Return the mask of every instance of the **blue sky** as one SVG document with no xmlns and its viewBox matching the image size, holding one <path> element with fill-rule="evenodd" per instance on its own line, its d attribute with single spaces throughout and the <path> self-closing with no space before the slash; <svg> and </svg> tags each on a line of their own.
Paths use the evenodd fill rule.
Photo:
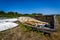
<svg viewBox="0 0 60 40">
<path fill-rule="evenodd" d="M 22 13 L 36 13 L 49 14 L 60 14 L 60 0 L 0 0 L 0 10 L 2 10 L 6 12 L 10 11 Z"/>
</svg>

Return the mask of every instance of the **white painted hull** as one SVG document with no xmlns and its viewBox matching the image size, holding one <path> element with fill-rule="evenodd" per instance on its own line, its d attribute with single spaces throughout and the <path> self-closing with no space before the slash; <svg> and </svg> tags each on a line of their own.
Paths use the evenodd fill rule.
<svg viewBox="0 0 60 40">
<path fill-rule="evenodd" d="M 17 26 L 18 26 L 18 24 L 10 22 L 6 22 L 4 23 L 0 23 L 0 31 L 2 31 L 13 28 Z"/>
<path fill-rule="evenodd" d="M 17 21 L 17 18 L 13 18 L 9 19 L 0 19 L 0 22 L 13 22 Z"/>
</svg>

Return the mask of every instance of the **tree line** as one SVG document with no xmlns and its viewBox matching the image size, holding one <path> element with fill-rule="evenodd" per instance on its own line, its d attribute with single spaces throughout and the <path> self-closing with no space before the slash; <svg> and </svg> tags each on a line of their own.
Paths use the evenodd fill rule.
<svg viewBox="0 0 60 40">
<path fill-rule="evenodd" d="M 42 15 L 42 13 L 35 13 L 29 14 L 30 13 L 25 13 L 21 14 L 23 13 L 13 12 L 7 12 L 7 13 L 3 11 L 0 11 L 0 17 L 5 17 L 9 18 L 10 16 L 10 18 L 23 16 L 35 16 Z"/>
</svg>

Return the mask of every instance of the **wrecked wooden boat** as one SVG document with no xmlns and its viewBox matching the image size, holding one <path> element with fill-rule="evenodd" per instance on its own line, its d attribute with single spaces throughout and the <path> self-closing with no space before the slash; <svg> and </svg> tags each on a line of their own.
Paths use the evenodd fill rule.
<svg viewBox="0 0 60 40">
<path fill-rule="evenodd" d="M 55 32 L 56 30 L 56 22 L 57 24 L 56 19 L 56 15 L 43 15 L 45 16 L 40 16 L 35 18 L 33 17 L 19 17 L 18 20 L 25 25 L 29 26 L 38 30 L 43 31 L 41 32 L 46 32 L 50 33 L 51 32 Z M 43 18 L 46 20 L 38 20 L 40 19 L 44 19 Z M 38 19 L 36 18 L 40 18 Z"/>
</svg>

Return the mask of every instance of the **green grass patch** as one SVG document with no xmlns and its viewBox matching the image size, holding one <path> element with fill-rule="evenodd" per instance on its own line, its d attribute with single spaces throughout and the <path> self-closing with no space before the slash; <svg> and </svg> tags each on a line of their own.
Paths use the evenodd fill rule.
<svg viewBox="0 0 60 40">
<path fill-rule="evenodd" d="M 37 33 L 41 33 L 40 30 L 37 30 L 33 28 L 30 27 L 32 26 L 28 26 L 21 23 L 19 23 L 19 27 L 25 32 L 29 32 L 32 31 Z"/>
</svg>

